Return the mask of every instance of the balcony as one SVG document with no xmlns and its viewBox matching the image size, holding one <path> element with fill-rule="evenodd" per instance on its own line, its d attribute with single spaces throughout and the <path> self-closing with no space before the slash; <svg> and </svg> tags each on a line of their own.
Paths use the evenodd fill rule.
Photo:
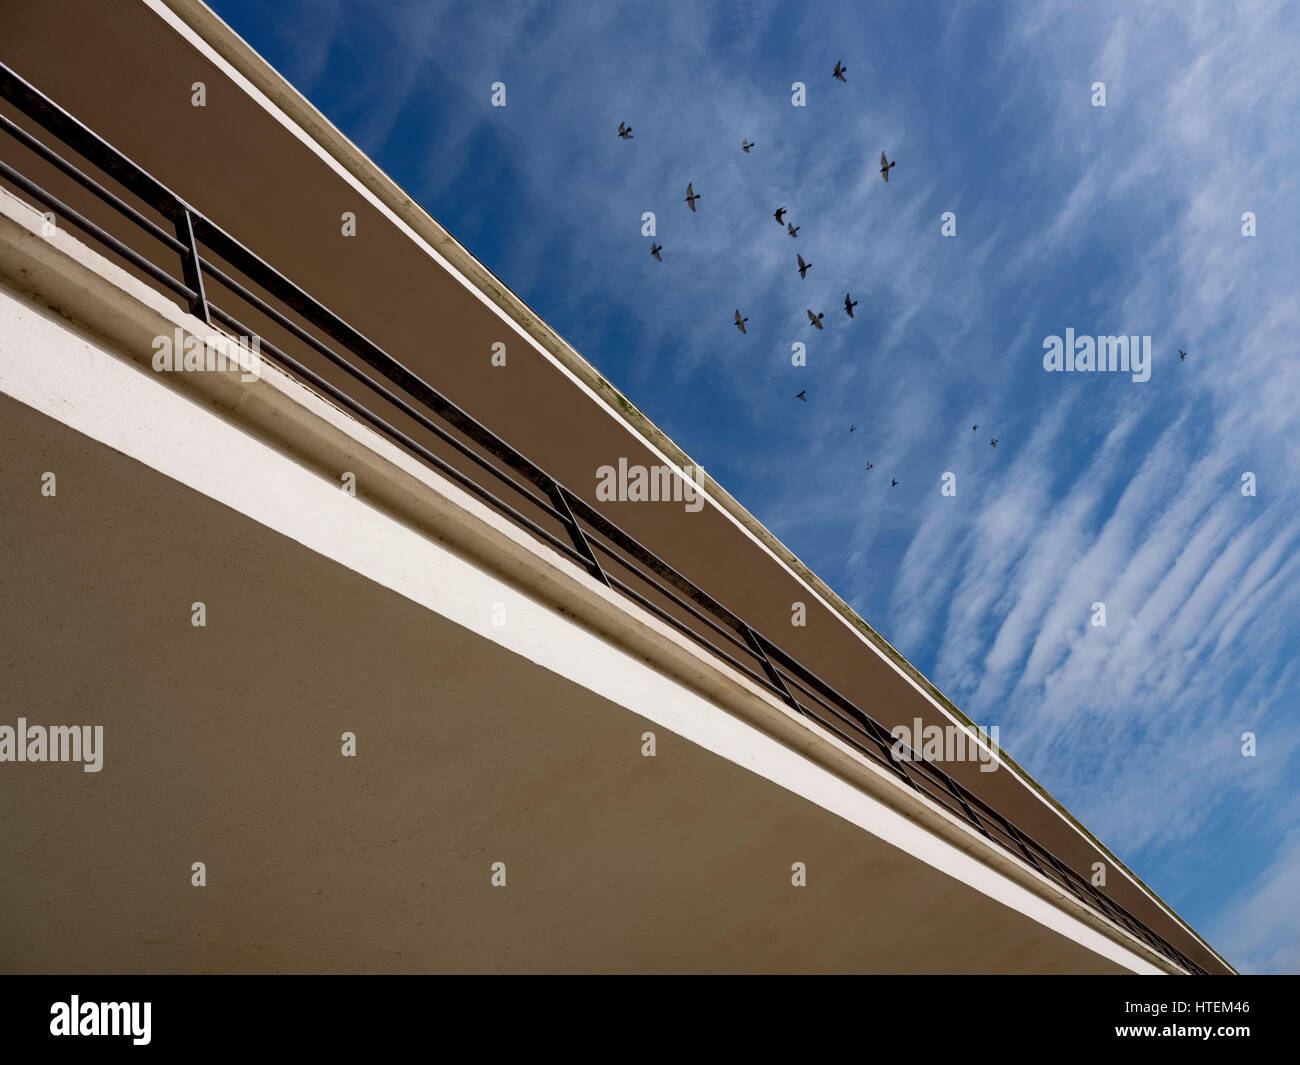
<svg viewBox="0 0 1300 1065">
<path fill-rule="evenodd" d="M 859 658 L 827 658 L 774 635 L 772 608 L 756 609 L 732 596 L 734 579 L 709 588 L 710 556 L 727 537 L 699 534 L 675 510 L 673 535 L 663 532 L 663 516 L 647 519 L 593 502 L 591 484 L 563 480 L 548 456 L 527 456 L 524 442 L 541 426 L 564 424 L 564 404 L 548 409 L 546 391 L 531 412 L 533 427 L 475 414 L 440 390 L 431 371 L 450 356 L 438 315 L 421 315 L 424 335 L 418 348 L 392 328 L 381 341 L 333 302 L 315 297 L 253 246 L 266 243 L 266 231 L 251 223 L 242 240 L 131 157 L 89 128 L 9 66 L 1 66 L 0 173 L 6 188 L 37 213 L 7 208 L 6 274 L 12 284 L 82 325 L 94 325 L 136 364 L 148 359 L 147 329 L 115 335 L 102 322 L 116 304 L 134 301 L 155 324 L 168 320 L 195 337 L 212 332 L 257 340 L 271 380 L 237 383 L 228 376 L 149 384 L 245 421 L 240 431 L 302 460 L 303 435 L 312 437 L 317 481 L 350 469 L 364 448 L 370 473 L 357 475 L 357 500 L 401 519 L 448 552 L 444 567 L 469 566 L 463 582 L 501 581 L 549 607 L 534 618 L 540 630 L 564 616 L 587 635 L 567 634 L 565 646 L 585 648 L 591 660 L 566 672 L 538 652 L 525 666 L 486 639 L 466 640 L 451 612 L 410 611 L 410 588 L 393 577 L 384 596 L 349 579 L 322 596 L 322 615 L 342 619 L 352 612 L 370 623 L 326 632 L 307 626 L 334 657 L 372 662 L 391 690 L 370 703 L 403 707 L 405 729 L 446 755 L 446 737 L 421 722 L 406 685 L 414 681 L 410 665 L 420 646 L 460 647 L 463 665 L 438 675 L 444 698 L 483 710 L 493 699 L 464 693 L 495 677 L 511 708 L 493 726 L 513 733 L 514 770 L 492 769 L 493 780 L 511 780 L 509 795 L 495 806 L 497 823 L 508 822 L 540 794 L 551 838 L 568 838 L 598 820 L 600 832 L 576 851 L 592 862 L 618 864 L 618 874 L 595 884 L 601 890 L 626 890 L 634 873 L 670 893 L 668 867 L 690 837 L 694 866 L 720 873 L 704 856 L 746 825 L 743 853 L 727 870 L 734 887 L 772 875 L 765 836 L 801 817 L 817 827 L 791 834 L 774 883 L 787 890 L 791 862 L 802 861 L 796 839 L 814 839 L 828 862 L 839 852 L 856 854 L 854 871 L 836 869 L 836 893 L 850 914 L 855 890 L 899 929 L 928 927 L 915 953 L 900 930 L 868 944 L 855 936 L 837 953 L 829 929 L 801 928 L 807 943 L 823 943 L 822 966 L 907 971 L 968 970 L 1101 971 L 1127 964 L 1100 952 L 1098 937 L 1156 969 L 1197 973 L 1222 964 L 1116 869 L 1116 891 L 1098 890 L 1085 875 L 1098 850 L 1045 803 L 1024 799 L 1025 783 L 1008 769 L 981 780 L 969 767 L 945 767 L 917 756 L 895 759 L 891 726 L 910 718 L 924 691 L 882 651 L 867 652 L 856 632 L 838 634 L 855 642 Z M 619 751 L 631 730 L 604 718 L 589 668 L 610 682 L 608 673 L 630 668 L 628 657 L 674 684 L 669 734 L 688 737 L 690 786 L 664 796 L 617 759 L 602 764 L 599 783 L 580 778 L 590 751 Z M 462 777 L 441 759 L 445 789 L 417 789 L 421 764 L 408 760 L 397 778 L 424 811 L 468 810 L 485 793 L 483 740 L 463 721 L 455 727 Z M 257 519 L 247 498 L 223 500 L 245 520 L 236 522 L 173 487 L 152 482 L 149 492 L 173 502 L 164 512 L 202 520 L 213 544 L 241 544 L 254 537 L 248 517 L 285 533 L 287 517 Z M 735 928 L 721 915 L 716 925 L 700 923 L 698 934 L 716 953 L 688 953 L 688 966 L 795 967 L 797 936 L 772 954 L 745 954 Z M 339 579 L 269 537 L 263 551 L 282 565 L 261 574 L 291 601 Z M 275 671 L 281 699 L 293 700 L 291 678 L 311 674 L 312 662 L 277 638 L 276 652 L 294 667 Z M 647 924 L 640 939 L 640 967 L 680 965 Z M 383 303 L 396 299 L 409 313 L 415 296 L 401 284 L 375 287 L 367 317 L 392 313 Z M 73 446 L 67 434 L 38 421 L 23 424 L 27 438 L 58 452 Z M 548 919 L 581 923 L 581 906 L 570 913 L 557 897 L 562 873 L 548 866 Z M 664 913 L 711 912 L 702 883 L 663 905 Z M 286 624 L 302 624 L 302 617 L 277 611 L 271 599 L 251 597 L 245 615 L 249 629 L 260 629 L 259 615 L 280 616 Z M 817 803 L 805 760 L 852 793 Z M 778 903 L 766 886 L 746 913 L 751 936 Z M 274 816 L 275 789 L 242 808 L 246 817 Z M 122 456 L 96 455 L 108 484 L 133 476 L 110 466 Z M 39 527 L 38 513 L 25 511 L 13 517 L 21 536 Z M 98 292 L 72 284 L 78 270 L 107 280 Z M 266 698 L 257 685 L 225 691 L 229 700 Z M 982 875 L 958 856 L 998 876 L 998 888 L 970 886 Z M 46 215 L 53 215 L 59 239 L 35 243 Z M 613 700 L 621 714 L 647 709 L 625 692 Z M 440 846 L 466 849 L 470 840 L 447 828 Z M 400 669 L 389 666 L 383 640 L 401 648 Z M 931 835 L 953 852 L 939 862 L 929 851 Z M 581 964 L 612 965 L 588 944 Z M 590 812 L 597 799 L 619 815 L 602 821 Z M 409 866 L 387 851 L 409 893 Z M 577 726 L 561 709 L 571 701 L 586 715 Z M 471 967 L 472 950 L 463 942 L 454 967 Z M 997 929 L 1003 945 L 996 947 L 972 929 Z M 694 790 L 715 800 L 707 812 L 689 800 Z M 950 946 L 965 928 L 979 949 Z M 320 542 L 312 550 L 357 571 Z M 362 660 L 355 645 L 370 638 L 379 644 Z M 150 524 L 139 519 L 122 522 L 146 538 Z M 50 555 L 32 573 L 52 573 L 59 557 Z M 125 943 L 109 956 L 122 965 L 132 957 Z M 547 749 L 549 758 L 531 763 L 520 752 Z M 341 817 L 344 811 L 321 790 L 318 801 Z M 249 965 L 247 960 L 214 954 L 220 965 Z M 615 924 L 628 913 L 616 907 L 601 917 Z M 416 835 L 426 830 L 416 818 L 402 821 Z M 650 763 L 633 744 L 636 771 Z M 325 968 L 343 954 L 310 958 Z M 871 894 L 861 877 L 866 868 L 888 876 L 871 875 Z M 166 675 L 186 691 L 186 672 Z M 699 721 L 686 723 L 687 705 L 699 710 Z M 249 218 L 265 217 L 264 208 L 248 205 Z M 205 775 L 216 795 L 222 793 L 218 777 Z M 727 732 L 742 718 L 750 733 Z M 706 548 L 685 563 L 693 542 Z M 208 436 L 218 448 L 223 435 L 215 427 Z M 687 811 L 697 827 L 688 831 L 681 825 Z M 955 916 L 947 922 L 934 916 L 945 908 Z M 867 833 L 863 801 L 872 803 Z M 543 705 L 557 725 L 547 730 Z M 69 587 L 65 609 L 76 610 Z M 789 596 L 772 596 L 782 610 Z M 525 712 L 536 698 L 539 715 Z"/>
</svg>

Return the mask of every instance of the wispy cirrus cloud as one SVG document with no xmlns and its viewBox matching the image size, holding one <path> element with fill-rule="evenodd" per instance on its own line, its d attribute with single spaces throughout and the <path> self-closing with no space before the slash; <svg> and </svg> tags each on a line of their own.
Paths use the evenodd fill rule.
<svg viewBox="0 0 1300 1065">
<path fill-rule="evenodd" d="M 1295 364 L 1300 306 L 1287 292 L 1295 287 L 1295 263 L 1281 240 L 1241 236 L 1241 212 L 1252 210 L 1277 237 L 1296 228 L 1293 122 L 1300 86 L 1290 55 L 1298 38 L 1292 13 L 1271 3 L 1226 15 L 1213 5 L 1137 15 L 1118 10 L 1094 23 L 1063 7 L 1009 43 L 1006 54 L 1072 71 L 1072 96 L 1057 108 L 1049 141 L 1052 166 L 1062 171 L 1055 211 L 1004 260 L 1012 276 L 1047 269 L 1061 252 L 1079 265 L 1091 297 L 1039 335 L 1073 324 L 1082 332 L 1150 332 L 1158 339 L 1157 387 L 1126 398 L 1088 378 L 1056 378 L 1057 404 L 1037 405 L 1038 424 L 1009 474 L 1014 486 L 960 508 L 933 498 L 892 591 L 889 614 L 900 619 L 906 642 L 933 647 L 934 677 L 984 721 L 999 707 L 1007 746 L 1121 852 L 1154 852 L 1164 858 L 1166 892 L 1194 894 L 1203 874 L 1178 851 L 1222 830 L 1223 819 L 1251 825 L 1262 855 L 1268 856 L 1295 791 L 1300 729 L 1289 684 L 1300 630 L 1300 512 L 1296 508 L 1300 378 Z M 1084 84 L 1106 80 L 1111 100 L 1104 117 L 1081 105 Z M 1255 760 L 1241 757 L 1241 734 L 1256 731 L 1261 750 Z M 1108 604 L 1107 629 L 1088 625 L 1092 601 Z M 1259 496 L 1242 497 L 1240 475 L 1249 470 L 1261 481 Z M 1115 240 L 1114 219 L 1133 231 L 1133 239 Z M 1072 410 L 1070 432 L 1060 434 L 1060 410 Z M 1188 364 L 1174 363 L 1175 346 L 1192 350 Z"/>
</svg>

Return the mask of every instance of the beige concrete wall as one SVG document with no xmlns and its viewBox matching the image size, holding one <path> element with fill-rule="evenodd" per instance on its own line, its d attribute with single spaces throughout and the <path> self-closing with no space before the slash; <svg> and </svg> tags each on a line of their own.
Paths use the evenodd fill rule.
<svg viewBox="0 0 1300 1065">
<path fill-rule="evenodd" d="M 7 971 L 499 971 L 1153 971 L 1149 960 L 998 871 L 973 839 L 965 850 L 920 824 L 832 770 L 827 751 L 810 758 L 756 705 L 748 722 L 661 670 L 620 648 L 539 600 L 482 568 L 374 500 L 347 498 L 310 460 L 234 421 L 269 400 L 253 386 L 223 414 L 179 381 L 154 376 L 103 338 L 59 317 L 26 291 L 0 289 L 1 539 L 6 549 L 0 625 L 7 721 L 103 726 L 102 771 L 61 764 L 0 764 L 0 963 Z M 112 292 L 111 268 L 60 233 L 46 240 L 6 222 L 0 272 L 50 294 L 62 269 L 61 308 L 94 309 L 101 334 L 148 327 L 148 290 Z M 341 732 L 358 734 L 358 758 L 340 757 Z M 490 887 L 490 862 L 507 862 L 507 887 Z M 191 886 L 191 862 L 206 862 L 208 886 Z M 808 887 L 790 885 L 793 862 L 807 863 Z M 291 437 L 309 453 L 307 411 Z M 205 602 L 208 626 L 191 626 L 192 602 Z M 647 729 L 659 738 L 655 759 L 640 753 Z M 43 473 L 57 475 L 57 495 L 40 494 Z M 494 603 L 506 605 L 506 626 L 490 624 Z"/>
<path fill-rule="evenodd" d="M 4 720 L 103 726 L 103 769 L 92 775 L 65 764 L 0 765 L 0 966 L 6 971 L 1114 971 L 1119 967 L 789 792 L 578 686 L 8 398 L 0 400 L 3 514 Z M 809 887 L 790 886 L 791 862 L 808 863 Z M 490 864 L 507 862 L 507 887 L 490 887 Z M 40 496 L 40 473 L 57 473 L 58 496 Z M 357 733 L 357 758 L 340 756 L 341 733 Z M 657 731 L 658 757 L 642 758 L 642 734 Z M 191 887 L 191 862 L 206 862 L 207 887 Z M 207 627 L 191 627 L 191 602 L 206 603 Z"/>
</svg>

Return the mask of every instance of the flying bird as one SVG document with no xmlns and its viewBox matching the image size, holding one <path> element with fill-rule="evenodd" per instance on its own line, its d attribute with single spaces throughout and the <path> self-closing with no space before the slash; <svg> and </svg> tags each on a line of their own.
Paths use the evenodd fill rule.
<svg viewBox="0 0 1300 1065">
<path fill-rule="evenodd" d="M 897 486 L 900 483 L 895 479 L 891 479 L 891 487 Z"/>
<path fill-rule="evenodd" d="M 814 314 L 811 309 L 807 309 L 807 315 L 813 326 L 819 330 L 824 328 L 821 323 L 821 320 L 824 316 L 824 314 Z"/>
<path fill-rule="evenodd" d="M 695 201 L 702 197 L 699 195 L 693 193 L 692 184 L 688 182 L 686 201 L 693 213 L 696 210 Z"/>
<path fill-rule="evenodd" d="M 993 448 L 997 448 L 997 442 L 996 438 L 990 438 L 990 443 Z"/>
<path fill-rule="evenodd" d="M 856 425 L 851 423 L 850 430 L 848 431 L 852 432 L 856 430 Z"/>
<path fill-rule="evenodd" d="M 652 247 L 650 253 L 656 260 L 663 262 L 660 253 L 663 247 L 652 242 Z"/>
<path fill-rule="evenodd" d="M 845 310 L 850 318 L 854 318 L 853 307 L 858 306 L 858 301 L 851 301 L 850 294 L 846 293 L 844 304 Z"/>
<path fill-rule="evenodd" d="M 797 394 L 795 398 L 807 403 L 806 396 L 806 390 L 801 390 L 801 392 Z"/>
<path fill-rule="evenodd" d="M 618 132 L 619 137 L 623 139 L 632 139 L 632 128 L 624 123 L 620 121 Z"/>
<path fill-rule="evenodd" d="M 754 144 L 746 139 L 742 139 L 742 149 L 745 153 L 749 153 L 752 148 Z"/>
<path fill-rule="evenodd" d="M 745 334 L 747 331 L 744 323 L 748 321 L 747 317 L 742 318 L 738 309 L 735 311 L 735 324 L 741 333 Z"/>
<path fill-rule="evenodd" d="M 1186 356 L 1186 352 L 1180 349 L 1179 348 L 1180 361 L 1185 361 Z"/>
<path fill-rule="evenodd" d="M 865 469 L 869 471 L 869 470 L 873 469 L 873 464 L 869 462 L 868 462 L 865 468 Z"/>
<path fill-rule="evenodd" d="M 843 66 L 842 61 L 837 61 L 835 68 L 833 72 L 833 77 L 841 81 L 846 83 L 846 79 L 844 76 L 847 68 Z"/>
<path fill-rule="evenodd" d="M 787 229 L 790 237 L 794 238 L 797 237 L 797 234 L 800 227 L 793 227 L 792 223 L 787 223 Z"/>
<path fill-rule="evenodd" d="M 774 217 L 779 224 L 783 223 L 784 216 L 787 212 L 787 210 L 783 205 L 774 212 Z"/>
<path fill-rule="evenodd" d="M 979 428 L 978 424 L 974 424 L 972 427 L 972 432 L 977 432 Z"/>
<path fill-rule="evenodd" d="M 798 268 L 801 279 L 805 277 L 807 271 L 811 266 L 813 264 L 805 262 L 800 254 L 797 254 Z"/>
<path fill-rule="evenodd" d="M 889 177 L 889 170 L 897 164 L 893 162 L 888 162 L 884 151 L 882 150 L 880 162 L 880 168 L 883 179 L 888 183 Z"/>
</svg>

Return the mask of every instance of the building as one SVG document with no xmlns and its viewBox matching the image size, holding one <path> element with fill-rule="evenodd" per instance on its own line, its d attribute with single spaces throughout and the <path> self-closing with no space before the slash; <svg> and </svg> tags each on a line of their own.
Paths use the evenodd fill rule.
<svg viewBox="0 0 1300 1065">
<path fill-rule="evenodd" d="M 46 758 L 0 766 L 0 890 L 5 968 L 23 971 L 403 971 L 1232 972 L 1223 959 L 761 526 L 197 0 L 18 0 L 0 9 L 0 432 L 3 436 L 3 630 L 13 745 Z M 978 758 L 895 760 L 891 729 L 918 721 L 966 737 Z M 666 500 L 601 499 L 602 467 L 663 473 Z M 256 358 L 234 368 L 170 366 L 166 355 L 213 349 L 241 337 Z"/>
</svg>

